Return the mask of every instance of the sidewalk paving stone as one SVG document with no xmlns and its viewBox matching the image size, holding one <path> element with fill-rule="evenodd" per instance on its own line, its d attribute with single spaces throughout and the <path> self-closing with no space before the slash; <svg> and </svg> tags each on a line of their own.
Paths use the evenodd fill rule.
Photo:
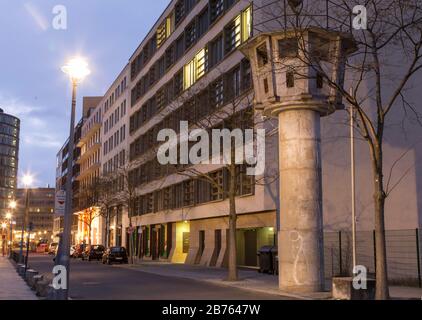
<svg viewBox="0 0 422 320">
<path fill-rule="evenodd" d="M 227 286 L 262 293 L 278 295 L 296 299 L 309 300 L 326 300 L 331 299 L 331 292 L 324 292 L 308 294 L 294 294 L 279 290 L 278 285 L 278 277 L 273 275 L 261 274 L 255 270 L 243 269 L 239 268 L 239 281 L 235 282 L 230 282 L 225 280 L 227 274 L 227 270 L 223 268 L 206 267 L 202 266 L 181 264 L 174 264 L 166 262 L 142 261 L 132 265 L 115 265 L 115 267 L 120 267 L 163 276 L 175 277 L 207 282 L 218 285 Z M 390 294 L 393 299 L 422 299 L 422 288 L 390 286 Z M 327 282 L 327 288 L 329 287 Z"/>
<path fill-rule="evenodd" d="M 32 292 L 28 286 L 22 278 L 18 274 L 14 266 L 8 259 L 4 257 L 0 257 L 0 300 L 38 300 L 34 292 Z"/>
</svg>

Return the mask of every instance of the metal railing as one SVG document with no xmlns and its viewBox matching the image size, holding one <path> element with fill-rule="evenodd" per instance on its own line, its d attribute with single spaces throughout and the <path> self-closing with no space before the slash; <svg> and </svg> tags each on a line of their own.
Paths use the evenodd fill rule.
<svg viewBox="0 0 422 320">
<path fill-rule="evenodd" d="M 422 264 L 421 253 L 422 255 L 421 229 L 413 229 L 411 230 L 386 230 L 387 259 L 388 275 L 391 284 L 408 285 L 422 287 L 422 277 L 421 272 Z M 324 237 L 325 269 L 326 278 L 330 278 L 334 276 L 350 276 L 352 272 L 352 236 L 350 231 L 339 231 L 337 232 L 325 232 Z M 375 231 L 357 231 L 357 264 L 366 266 L 368 273 L 375 273 L 376 269 L 375 258 L 376 260 L 375 235 Z"/>
</svg>

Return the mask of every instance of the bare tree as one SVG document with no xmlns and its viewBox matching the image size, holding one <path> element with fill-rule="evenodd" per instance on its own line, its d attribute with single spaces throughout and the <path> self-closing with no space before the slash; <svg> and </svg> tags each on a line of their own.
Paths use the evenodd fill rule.
<svg viewBox="0 0 422 320">
<path fill-rule="evenodd" d="M 261 18 L 267 22 L 260 25 L 261 32 L 271 25 L 271 30 L 293 30 L 299 44 L 299 56 L 306 65 L 314 69 L 327 85 L 352 106 L 353 115 L 356 119 L 356 128 L 367 143 L 371 161 L 374 191 L 373 196 L 376 239 L 376 278 L 377 282 L 376 299 L 389 299 L 385 231 L 385 202 L 392 189 L 388 185 L 395 185 L 389 181 L 384 183 L 384 169 L 383 144 L 388 121 L 392 116 L 395 109 L 404 108 L 419 118 L 418 111 L 408 102 L 407 93 L 411 80 L 422 69 L 422 3 L 418 0 L 368 0 L 364 1 L 320 0 L 317 1 L 287 1 L 280 1 L 261 10 Z M 356 45 L 355 51 L 346 63 L 347 77 L 345 82 L 351 85 L 351 90 L 333 80 L 332 76 L 326 69 L 327 60 L 334 61 L 341 57 L 333 55 L 327 57 L 317 56 L 317 50 L 310 53 L 303 32 L 310 26 L 314 26 L 337 31 L 348 32 Z M 352 26 L 352 22 L 356 16 L 353 11 L 355 6 L 363 4 L 367 11 L 366 29 L 355 30 Z M 308 77 L 299 68 L 294 71 L 294 78 Z"/>
<path fill-rule="evenodd" d="M 78 215 L 78 221 L 82 222 L 86 226 L 88 230 L 88 245 L 92 245 L 92 228 L 93 222 L 101 216 L 101 213 L 96 206 L 98 202 L 100 190 L 99 184 L 97 183 L 97 179 L 95 179 L 90 183 L 81 187 L 79 194 L 79 199 L 81 207 L 85 209 L 82 210 L 82 214 Z"/>
<path fill-rule="evenodd" d="M 200 164 L 185 163 L 181 165 L 179 161 L 183 155 L 175 151 L 178 156 L 178 164 L 171 167 L 170 172 L 183 176 L 191 180 L 203 181 L 209 184 L 211 189 L 215 190 L 220 200 L 227 199 L 229 207 L 228 218 L 228 281 L 238 281 L 237 258 L 237 220 L 236 197 L 241 194 L 241 184 L 244 189 L 253 190 L 255 184 L 259 183 L 260 177 L 246 175 L 246 157 L 239 161 L 238 156 L 239 150 L 245 156 L 243 147 L 249 142 L 256 146 L 256 132 L 251 141 L 246 141 L 245 131 L 263 123 L 263 119 L 261 113 L 256 113 L 253 107 L 253 92 L 250 86 L 250 79 L 246 78 L 244 84 L 236 83 L 236 73 L 224 73 L 218 69 L 219 74 L 214 82 L 208 83 L 201 82 L 186 90 L 183 95 L 171 105 L 170 111 L 181 113 L 180 120 L 188 122 L 191 133 L 189 140 L 189 149 L 184 151 L 190 153 L 194 141 L 201 143 L 203 138 L 201 134 L 195 135 L 194 130 L 201 130 L 208 133 L 208 137 L 212 136 L 211 129 L 220 129 L 222 134 L 230 135 L 229 145 L 223 145 L 223 149 L 213 150 L 201 148 L 196 151 L 195 156 L 201 158 Z M 239 147 L 235 134 L 236 130 L 242 136 Z M 208 140 L 208 148 L 213 143 Z M 223 172 L 223 177 L 215 172 Z M 223 138 L 218 136 L 220 144 Z M 213 164 L 215 159 L 218 164 Z M 184 138 L 179 136 L 180 140 Z M 178 149 L 179 145 L 174 147 Z"/>
<path fill-rule="evenodd" d="M 115 187 L 114 192 L 115 192 L 114 201 L 119 204 L 126 208 L 127 212 L 128 212 L 130 237 L 129 242 L 128 240 L 129 246 L 128 251 L 130 256 L 130 260 L 133 265 L 134 261 L 135 249 L 136 244 L 134 240 L 133 234 L 134 230 L 134 224 L 133 219 L 135 215 L 133 211 L 135 202 L 139 194 L 139 190 L 136 185 L 134 178 L 131 174 L 132 170 L 136 168 L 139 164 L 138 159 L 133 161 L 128 161 L 124 164 L 117 168 L 113 172 L 109 173 L 110 177 L 113 179 Z M 129 155 L 125 155 L 125 159 L 129 159 Z"/>
<path fill-rule="evenodd" d="M 106 225 L 105 232 L 105 245 L 106 247 L 110 246 L 110 223 L 114 216 L 114 209 L 117 205 L 116 200 L 116 192 L 118 191 L 117 186 L 117 180 L 114 176 L 109 174 L 105 174 L 100 177 L 97 181 L 99 192 L 97 204 L 100 209 L 100 216 L 105 218 Z"/>
</svg>

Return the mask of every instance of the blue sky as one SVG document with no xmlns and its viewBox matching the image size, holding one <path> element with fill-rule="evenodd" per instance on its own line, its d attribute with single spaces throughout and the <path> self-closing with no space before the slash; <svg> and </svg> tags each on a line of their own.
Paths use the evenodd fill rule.
<svg viewBox="0 0 422 320">
<path fill-rule="evenodd" d="M 89 62 L 92 73 L 86 81 L 80 86 L 78 104 L 78 120 L 80 116 L 82 96 L 102 95 L 127 62 L 132 53 L 168 4 L 170 0 L 156 0 L 152 1 L 138 0 L 42 0 L 35 1 L 8 0 L 0 0 L 0 105 L 6 113 L 18 116 L 21 120 L 21 135 L 19 167 L 19 176 L 28 171 L 35 174 L 37 186 L 54 185 L 55 179 L 56 154 L 68 135 L 69 129 L 70 105 L 71 94 L 69 81 L 59 69 L 70 56 L 81 55 L 86 57 Z M 57 5 L 65 5 L 67 12 L 67 30 L 56 30 L 51 26 L 54 18 L 53 8 Z"/>
</svg>

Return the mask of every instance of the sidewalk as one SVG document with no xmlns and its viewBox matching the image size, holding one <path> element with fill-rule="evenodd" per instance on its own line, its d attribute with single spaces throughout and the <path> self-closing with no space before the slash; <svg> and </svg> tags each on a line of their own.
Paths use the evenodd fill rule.
<svg viewBox="0 0 422 320">
<path fill-rule="evenodd" d="M 139 262 L 135 265 L 114 265 L 114 267 L 123 268 L 164 276 L 183 278 L 210 283 L 215 285 L 226 286 L 261 293 L 272 294 L 292 299 L 311 300 L 315 299 L 320 300 L 330 299 L 331 293 L 325 292 L 304 295 L 300 294 L 296 294 L 280 291 L 278 288 L 278 280 L 277 276 L 259 273 L 255 270 L 239 269 L 238 273 L 240 281 L 235 282 L 231 282 L 224 280 L 227 275 L 227 270 L 222 268 L 205 267 L 181 264 L 174 264 L 163 262 Z"/>
<path fill-rule="evenodd" d="M 210 283 L 217 285 L 233 287 L 255 292 L 277 295 L 295 299 L 308 300 L 326 300 L 331 299 L 331 292 L 324 292 L 312 294 L 296 294 L 280 291 L 278 287 L 278 277 L 273 275 L 261 274 L 254 270 L 239 269 L 239 277 L 240 281 L 236 282 L 231 282 L 224 280 L 227 275 L 227 269 L 179 264 L 174 264 L 163 262 L 139 262 L 135 265 L 113 265 L 116 267 L 129 269 L 163 276 L 183 278 Z M 391 299 L 413 299 L 422 300 L 422 288 L 391 286 L 390 291 Z"/>
<path fill-rule="evenodd" d="M 35 294 L 30 289 L 21 277 L 17 273 L 14 267 L 10 261 L 5 257 L 0 257 L 0 300 L 38 300 Z"/>
</svg>

